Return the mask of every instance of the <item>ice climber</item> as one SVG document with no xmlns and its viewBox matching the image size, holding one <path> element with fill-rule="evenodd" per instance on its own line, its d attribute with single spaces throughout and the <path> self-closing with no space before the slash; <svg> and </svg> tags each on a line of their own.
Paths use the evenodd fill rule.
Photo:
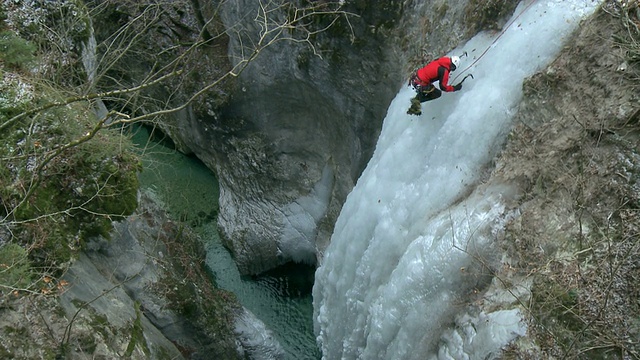
<svg viewBox="0 0 640 360">
<path fill-rule="evenodd" d="M 456 56 L 442 57 L 431 62 L 416 71 L 410 78 L 409 83 L 417 93 L 415 97 L 411 99 L 411 106 L 406 114 L 415 115 L 421 115 L 421 103 L 438 98 L 442 95 L 442 91 L 449 92 L 458 91 L 462 89 L 462 82 L 456 85 L 452 85 L 448 84 L 450 71 L 455 71 L 460 62 L 460 57 Z M 440 89 L 438 89 L 432 84 L 438 80 Z"/>
</svg>

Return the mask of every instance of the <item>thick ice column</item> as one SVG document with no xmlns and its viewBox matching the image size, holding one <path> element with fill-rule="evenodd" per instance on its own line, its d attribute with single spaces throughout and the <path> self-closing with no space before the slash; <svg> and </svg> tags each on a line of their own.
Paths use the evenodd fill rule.
<svg viewBox="0 0 640 360">
<path fill-rule="evenodd" d="M 539 0 L 521 3 L 515 12 L 512 24 L 501 34 L 480 34 L 451 54 L 468 53 L 454 79 L 471 71 L 476 79 L 465 81 L 463 91 L 443 94 L 440 99 L 423 104 L 423 116 L 413 117 L 405 114 L 414 91 L 404 87 L 391 104 L 373 157 L 347 200 L 337 221 L 331 243 L 317 272 L 313 291 L 316 335 L 326 359 L 422 359 L 426 357 L 481 358 L 525 331 L 518 311 L 512 310 L 488 314 L 471 311 L 464 304 L 465 294 L 480 282 L 488 281 L 481 271 L 474 272 L 474 258 L 492 259 L 491 231 L 500 225 L 498 221 L 513 190 L 508 185 L 488 184 L 477 187 L 481 173 L 495 155 L 509 128 L 512 115 L 521 98 L 523 81 L 550 63 L 581 19 L 592 12 L 599 3 L 589 0 Z M 485 319 L 488 325 L 476 326 L 477 333 L 468 331 L 478 319 Z M 458 328 L 448 328 L 458 320 Z"/>
</svg>

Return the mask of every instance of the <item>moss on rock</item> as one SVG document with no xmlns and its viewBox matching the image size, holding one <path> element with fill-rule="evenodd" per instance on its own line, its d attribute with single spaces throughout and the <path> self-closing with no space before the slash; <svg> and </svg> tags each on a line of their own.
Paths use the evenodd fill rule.
<svg viewBox="0 0 640 360">
<path fill-rule="evenodd" d="M 164 277 L 155 285 L 155 291 L 168 299 L 170 308 L 186 318 L 200 331 L 209 338 L 208 342 L 211 351 L 221 358 L 230 359 L 235 359 L 239 356 L 236 350 L 234 330 L 234 314 L 238 311 L 240 306 L 234 294 L 217 288 L 213 284 L 213 279 L 206 270 L 204 259 L 205 252 L 202 244 L 195 234 L 189 229 L 171 222 L 164 225 L 165 235 L 160 238 L 165 244 L 172 267 L 175 271 L 165 273 Z M 184 349 L 185 353 L 198 349 Z"/>
<path fill-rule="evenodd" d="M 65 102 L 70 97 L 65 90 L 49 84 L 41 78 L 41 74 L 21 75 L 5 68 L 0 79 L 0 121 L 4 128 L 0 133 L 0 155 L 4 165 L 0 171 L 1 226 L 11 228 L 12 241 L 30 249 L 30 257 L 36 266 L 47 269 L 55 269 L 68 262 L 82 246 L 82 239 L 97 234 L 108 235 L 112 221 L 122 219 L 133 212 L 137 206 L 138 174 L 140 162 L 131 150 L 133 146 L 128 138 L 107 129 L 100 131 L 89 141 L 79 141 L 97 122 L 92 105 L 84 101 L 73 102 L 63 106 L 53 106 L 41 111 L 27 112 L 39 106 Z"/>
<path fill-rule="evenodd" d="M 513 12 L 519 2 L 511 0 L 470 0 L 465 11 L 465 20 L 468 24 L 468 34 L 473 35 L 484 30 L 500 30 L 505 22 Z"/>
</svg>

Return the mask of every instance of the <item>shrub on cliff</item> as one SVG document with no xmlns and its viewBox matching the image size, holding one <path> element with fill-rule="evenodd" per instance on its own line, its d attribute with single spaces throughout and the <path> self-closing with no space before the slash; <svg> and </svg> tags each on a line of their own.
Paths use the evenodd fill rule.
<svg viewBox="0 0 640 360">
<path fill-rule="evenodd" d="M 57 106 L 48 105 L 64 102 L 69 92 L 48 83 L 47 79 L 38 75 L 13 72 L 17 67 L 35 59 L 20 55 L 11 55 L 10 60 L 3 63 L 0 81 L 0 156 L 4 165 L 0 170 L 0 225 L 4 230 L 0 243 L 18 244 L 29 250 L 30 259 L 38 266 L 52 270 L 69 261 L 80 248 L 83 237 L 99 234 L 106 235 L 111 228 L 111 222 L 132 213 L 137 205 L 137 173 L 140 169 L 139 161 L 133 153 L 129 140 L 112 131 L 94 131 L 98 122 L 90 101 L 79 101 Z M 27 42 L 12 34 L 9 41 L 0 41 L 0 45 L 8 49 L 5 54 L 30 54 L 32 49 Z M 0 286 L 13 286 L 5 281 Z"/>
<path fill-rule="evenodd" d="M 35 59 L 34 53 L 36 49 L 35 45 L 19 37 L 10 31 L 2 31 L 0 34 L 0 60 L 6 65 L 19 69 L 33 63 Z"/>
<path fill-rule="evenodd" d="M 0 295 L 15 291 L 14 289 L 20 289 L 29 287 L 32 282 L 31 270 L 27 252 L 21 246 L 11 243 L 0 246 L 0 284 L 6 285 L 2 288 L 0 288 Z"/>
<path fill-rule="evenodd" d="M 107 235 L 112 222 L 132 213 L 136 207 L 138 159 L 130 152 L 127 140 L 108 132 L 97 133 L 93 140 L 63 149 L 65 145 L 73 143 L 95 120 L 88 105 L 77 105 L 40 113 L 1 133 L 0 138 L 3 145 L 0 149 L 0 155 L 8 166 L 0 172 L 0 195 L 3 206 L 0 211 L 1 225 L 8 227 L 14 236 L 10 241 L 17 241 L 26 247 L 32 249 L 31 253 L 42 265 L 54 265 L 67 262 L 79 248 L 82 238 L 96 234 Z M 11 108 L 0 108 L 0 113 L 10 112 Z"/>
</svg>

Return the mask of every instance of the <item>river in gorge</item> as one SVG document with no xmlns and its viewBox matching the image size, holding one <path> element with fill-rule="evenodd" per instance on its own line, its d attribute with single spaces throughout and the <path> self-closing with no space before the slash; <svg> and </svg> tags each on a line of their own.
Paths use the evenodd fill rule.
<svg viewBox="0 0 640 360">
<path fill-rule="evenodd" d="M 321 355 L 316 345 L 313 330 L 313 312 L 311 292 L 314 269 L 307 266 L 293 265 L 276 270 L 258 277 L 249 277 L 241 276 L 230 254 L 223 246 L 216 225 L 219 189 L 217 181 L 212 172 L 198 159 L 180 153 L 174 150 L 170 143 L 161 141 L 152 135 L 150 128 L 137 127 L 133 138 L 138 148 L 142 149 L 144 170 L 140 173 L 140 186 L 151 190 L 163 200 L 171 217 L 188 222 L 201 237 L 206 249 L 206 263 L 218 286 L 236 294 L 241 304 L 264 322 L 281 344 L 286 353 L 286 359 L 306 360 L 319 359 Z"/>
</svg>

